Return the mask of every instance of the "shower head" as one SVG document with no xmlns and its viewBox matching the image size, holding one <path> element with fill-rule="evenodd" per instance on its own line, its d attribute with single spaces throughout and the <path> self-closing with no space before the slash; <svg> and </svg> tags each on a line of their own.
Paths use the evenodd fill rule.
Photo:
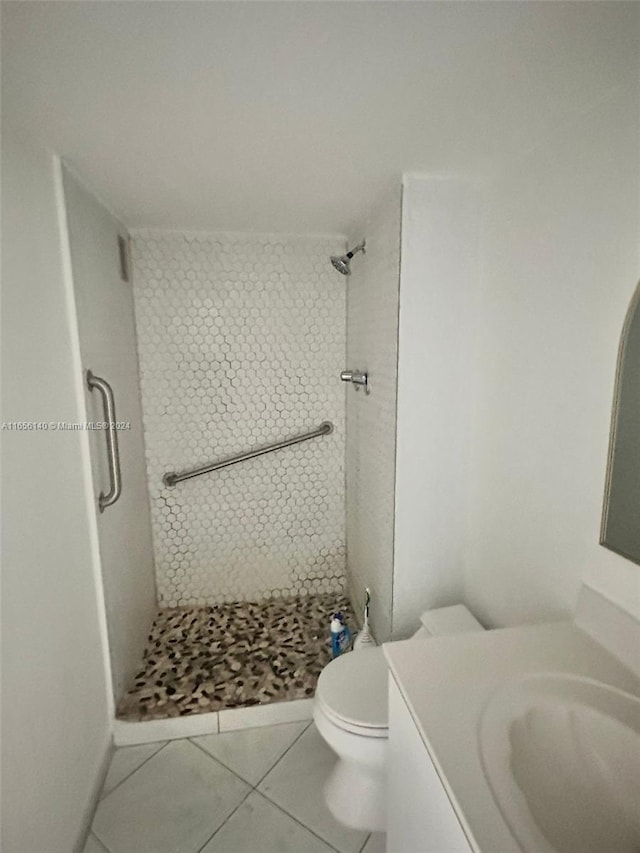
<svg viewBox="0 0 640 853">
<path fill-rule="evenodd" d="M 341 256 L 331 256 L 330 260 L 335 269 L 343 275 L 347 276 L 351 274 L 350 265 L 350 261 L 355 254 L 360 251 L 365 252 L 365 239 L 361 243 L 352 250 Z"/>
</svg>

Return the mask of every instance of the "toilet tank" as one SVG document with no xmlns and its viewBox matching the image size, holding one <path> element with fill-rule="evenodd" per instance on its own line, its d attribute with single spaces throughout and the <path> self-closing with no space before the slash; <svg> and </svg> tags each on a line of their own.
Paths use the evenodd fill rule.
<svg viewBox="0 0 640 853">
<path fill-rule="evenodd" d="M 415 638 L 426 638 L 432 636 L 439 636 L 480 631 L 485 630 L 471 613 L 465 605 L 459 604 L 451 606 L 427 610 L 421 616 L 421 626 L 413 636 Z"/>
</svg>

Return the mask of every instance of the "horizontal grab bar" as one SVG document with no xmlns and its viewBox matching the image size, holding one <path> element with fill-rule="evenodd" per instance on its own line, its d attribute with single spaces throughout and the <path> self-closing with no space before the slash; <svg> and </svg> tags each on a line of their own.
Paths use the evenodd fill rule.
<svg viewBox="0 0 640 853">
<path fill-rule="evenodd" d="M 176 483 L 243 461 L 299 443 L 317 437 L 330 434 L 333 430 L 333 424 L 329 421 L 325 421 L 315 430 L 269 445 L 224 459 L 206 466 L 182 473 L 168 472 L 162 478 L 164 484 L 169 487 L 173 487 Z"/>
</svg>

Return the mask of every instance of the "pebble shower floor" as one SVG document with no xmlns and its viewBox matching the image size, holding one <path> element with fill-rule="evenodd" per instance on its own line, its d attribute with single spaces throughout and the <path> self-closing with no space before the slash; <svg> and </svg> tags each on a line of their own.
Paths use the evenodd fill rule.
<svg viewBox="0 0 640 853">
<path fill-rule="evenodd" d="M 353 626 L 353 615 L 348 599 L 333 593 L 268 600 L 264 602 L 241 602 L 211 606 L 167 609 L 160 610 L 151 629 L 141 668 L 135 677 L 133 686 L 118 704 L 118 718 L 137 721 L 189 715 L 314 696 L 318 675 L 331 658 L 329 624 L 332 613 L 340 609 Z"/>
</svg>

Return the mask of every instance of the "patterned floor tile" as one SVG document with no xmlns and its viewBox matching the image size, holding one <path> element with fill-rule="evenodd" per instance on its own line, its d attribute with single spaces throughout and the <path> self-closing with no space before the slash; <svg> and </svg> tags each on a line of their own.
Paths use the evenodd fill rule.
<svg viewBox="0 0 640 853">
<path fill-rule="evenodd" d="M 326 594 L 256 602 L 242 602 L 205 607 L 161 610 L 152 627 L 142 665 L 134 684 L 119 704 L 118 718 L 128 720 L 152 720 L 309 697 L 314 694 L 318 675 L 331 658 L 329 624 L 332 613 L 340 609 L 353 625 L 353 616 L 348 600 L 342 596 Z"/>
</svg>

